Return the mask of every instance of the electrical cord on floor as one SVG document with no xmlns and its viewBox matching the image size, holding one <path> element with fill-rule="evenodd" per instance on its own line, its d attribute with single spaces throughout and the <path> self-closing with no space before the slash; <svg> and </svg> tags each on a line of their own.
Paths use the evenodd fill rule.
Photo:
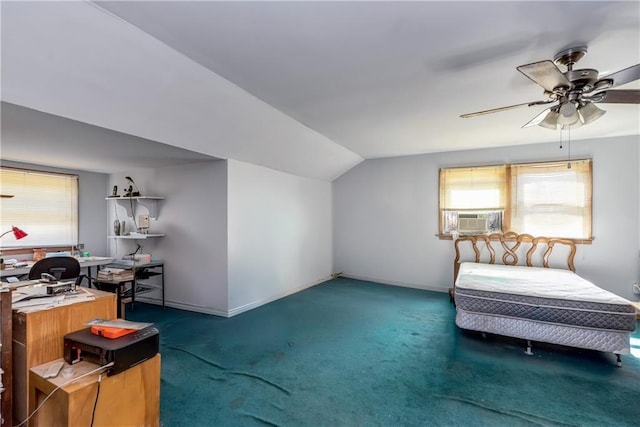
<svg viewBox="0 0 640 427">
<path fill-rule="evenodd" d="M 58 386 L 46 396 L 43 400 L 33 412 L 25 419 L 19 423 L 12 427 L 19 427 L 23 425 L 29 421 L 42 407 L 53 395 L 56 391 L 85 377 L 107 369 L 113 366 L 115 364 L 111 361 L 109 364 L 105 365 L 83 374 L 77 377 L 73 378 L 66 382 Z M 100 375 L 99 379 L 102 377 Z"/>
<path fill-rule="evenodd" d="M 90 427 L 93 427 L 94 423 L 96 409 L 98 401 L 102 377 L 102 373 L 101 373 L 98 378 L 98 385 L 95 399 L 93 407 L 91 420 Z"/>
</svg>

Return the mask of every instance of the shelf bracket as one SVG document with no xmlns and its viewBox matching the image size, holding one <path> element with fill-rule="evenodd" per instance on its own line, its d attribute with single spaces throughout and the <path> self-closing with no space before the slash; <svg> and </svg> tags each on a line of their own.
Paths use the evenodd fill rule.
<svg viewBox="0 0 640 427">
<path fill-rule="evenodd" d="M 162 198 L 154 197 L 145 197 L 142 196 L 138 197 L 132 197 L 112 198 L 108 198 L 108 200 L 115 200 L 117 204 L 123 207 L 126 211 L 127 217 L 133 218 L 135 214 L 137 204 L 139 204 L 146 208 L 148 212 L 150 218 L 155 220 L 158 216 L 158 200 L 162 200 Z"/>
<path fill-rule="evenodd" d="M 134 212 L 135 208 L 135 202 L 132 198 L 128 198 L 126 199 L 113 199 L 117 201 L 116 202 L 126 210 L 126 215 L 129 217 L 133 217 Z"/>
<path fill-rule="evenodd" d="M 157 201 L 156 199 L 138 199 L 138 202 L 142 205 L 148 210 L 149 216 L 151 218 L 155 220 L 158 216 Z"/>
</svg>

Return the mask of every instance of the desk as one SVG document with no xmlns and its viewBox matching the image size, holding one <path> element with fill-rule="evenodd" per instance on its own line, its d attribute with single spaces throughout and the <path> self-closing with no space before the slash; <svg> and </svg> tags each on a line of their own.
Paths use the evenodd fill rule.
<svg viewBox="0 0 640 427">
<path fill-rule="evenodd" d="M 89 375 L 61 388 L 48 400 L 30 421 L 29 426 L 159 426 L 160 374 L 160 353 L 152 358 L 116 375 L 110 376 L 103 374 L 98 395 L 98 373 Z M 63 385 L 71 379 L 98 368 L 95 364 L 83 361 L 72 366 L 74 374 L 67 379 L 61 375 L 50 380 L 41 377 L 53 361 L 31 369 L 30 374 L 31 379 L 29 414 L 58 386 Z M 98 396 L 94 421 L 91 425 L 93 406 Z M 70 366 L 65 364 L 64 369 Z"/>
<path fill-rule="evenodd" d="M 22 313 L 13 310 L 12 316 L 13 372 L 13 409 L 14 425 L 23 420 L 27 417 L 29 388 L 29 369 L 40 364 L 62 357 L 64 350 L 63 337 L 67 334 L 85 328 L 85 323 L 95 318 L 112 319 L 116 318 L 116 299 L 114 294 L 91 289 L 86 289 L 95 295 L 95 299 L 91 301 L 85 301 L 44 310 Z"/>
<path fill-rule="evenodd" d="M 114 258 L 110 257 L 103 257 L 93 256 L 91 257 L 81 257 L 77 258 L 80 264 L 81 268 L 87 268 L 89 276 L 91 276 L 91 267 L 96 266 L 102 266 L 113 262 Z M 15 276 L 20 276 L 28 274 L 34 262 L 28 262 L 28 266 L 17 268 L 7 266 L 4 270 L 0 270 L 0 277 Z"/>
<path fill-rule="evenodd" d="M 133 270 L 133 278 L 124 280 L 113 280 L 97 279 L 93 282 L 97 289 L 113 292 L 117 293 L 118 311 L 118 317 L 122 317 L 122 312 L 121 308 L 122 304 L 126 299 L 130 298 L 132 306 L 135 302 L 136 295 L 156 288 L 161 289 L 162 297 L 162 306 L 165 307 L 165 292 L 164 261 L 152 261 L 144 263 L 137 263 L 132 265 L 115 263 L 107 265 L 107 267 L 130 270 Z M 159 286 L 140 281 L 156 275 L 161 276 L 161 285 Z M 125 285 L 130 283 L 131 287 L 125 291 Z M 159 268 L 159 272 L 154 270 Z M 141 292 L 140 288 L 144 289 Z"/>
</svg>

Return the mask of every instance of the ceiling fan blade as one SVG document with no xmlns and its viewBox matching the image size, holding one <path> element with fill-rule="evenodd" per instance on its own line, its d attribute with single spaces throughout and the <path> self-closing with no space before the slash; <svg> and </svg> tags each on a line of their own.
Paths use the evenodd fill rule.
<svg viewBox="0 0 640 427">
<path fill-rule="evenodd" d="M 640 79 L 640 64 L 636 64 L 604 77 L 600 77 L 600 80 L 613 80 L 612 87 L 620 86 L 633 81 Z"/>
<path fill-rule="evenodd" d="M 494 113 L 508 110 L 520 107 L 526 106 L 530 106 L 547 104 L 555 101 L 553 100 L 546 101 L 537 101 L 526 103 L 518 104 L 502 107 L 470 113 L 464 114 L 459 117 L 466 118 L 475 117 L 477 116 Z"/>
<path fill-rule="evenodd" d="M 640 90 L 609 90 L 596 93 L 592 97 L 586 98 L 593 102 L 600 103 L 611 103 L 634 104 L 640 104 Z"/>
<path fill-rule="evenodd" d="M 546 117 L 548 114 L 551 108 L 547 108 L 524 125 L 521 127 L 524 128 L 539 125 Z"/>
<path fill-rule="evenodd" d="M 519 66 L 516 69 L 549 92 L 552 92 L 559 87 L 569 88 L 572 86 L 571 83 L 552 61 L 547 60 Z"/>
</svg>

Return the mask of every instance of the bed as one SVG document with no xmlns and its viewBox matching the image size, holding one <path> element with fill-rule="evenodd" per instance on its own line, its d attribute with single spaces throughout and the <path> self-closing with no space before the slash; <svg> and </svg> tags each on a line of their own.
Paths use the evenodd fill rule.
<svg viewBox="0 0 640 427">
<path fill-rule="evenodd" d="M 620 354 L 628 354 L 630 350 L 630 335 L 637 327 L 635 309 L 628 300 L 603 289 L 576 274 L 574 264 L 576 245 L 570 240 L 540 237 L 510 232 L 501 234 L 462 236 L 455 240 L 454 287 L 451 291 L 452 300 L 456 307 L 456 323 L 459 328 L 519 338 L 527 340 L 527 354 L 532 354 L 532 341 L 542 342 L 615 353 L 617 364 L 621 366 Z"/>
</svg>

